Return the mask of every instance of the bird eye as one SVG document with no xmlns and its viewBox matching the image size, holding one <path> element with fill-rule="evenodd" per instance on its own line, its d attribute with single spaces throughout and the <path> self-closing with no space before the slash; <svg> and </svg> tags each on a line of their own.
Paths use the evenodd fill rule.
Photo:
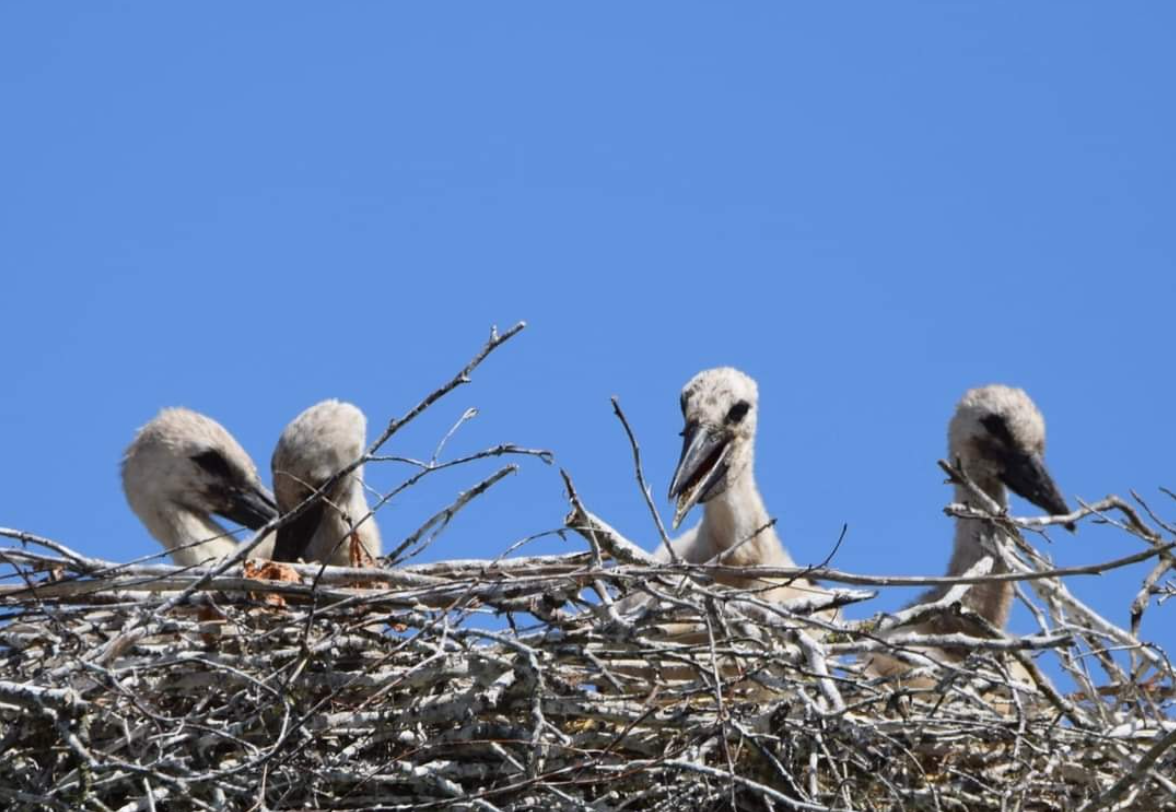
<svg viewBox="0 0 1176 812">
<path fill-rule="evenodd" d="M 228 480 L 233 478 L 232 468 L 222 454 L 214 450 L 207 450 L 190 458 L 205 471 L 215 477 Z"/>
<path fill-rule="evenodd" d="M 1008 425 L 1003 416 L 995 414 L 990 414 L 983 417 L 980 421 L 990 435 L 1002 443 L 1009 448 L 1014 448 L 1016 444 Z"/>
<path fill-rule="evenodd" d="M 725 421 L 730 424 L 737 424 L 741 422 L 750 410 L 750 404 L 746 401 L 741 400 L 731 407 L 726 416 Z"/>
</svg>

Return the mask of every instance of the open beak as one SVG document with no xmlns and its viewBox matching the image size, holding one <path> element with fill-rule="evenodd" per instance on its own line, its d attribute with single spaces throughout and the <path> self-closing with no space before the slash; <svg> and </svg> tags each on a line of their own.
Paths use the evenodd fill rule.
<svg viewBox="0 0 1176 812">
<path fill-rule="evenodd" d="M 677 529 L 682 520 L 694 505 L 701 501 L 705 502 L 714 486 L 721 482 L 727 470 L 725 461 L 730 450 L 732 438 L 730 434 L 722 429 L 710 427 L 694 422 L 686 426 L 682 453 L 669 490 L 669 498 L 677 500 L 672 528 Z"/>
<path fill-rule="evenodd" d="M 1044 510 L 1050 515 L 1059 515 L 1069 513 L 1070 509 L 1048 470 L 1041 455 L 1035 453 L 1026 455 L 1020 454 L 1005 460 L 1005 471 L 1002 478 L 1006 485 L 1016 493 Z M 1076 529 L 1072 522 L 1064 526 L 1072 532 Z"/>
<path fill-rule="evenodd" d="M 251 529 L 256 530 L 278 516 L 276 503 L 272 494 L 260 484 L 254 487 L 231 491 L 227 496 L 225 509 L 216 511 L 227 519 Z"/>
</svg>

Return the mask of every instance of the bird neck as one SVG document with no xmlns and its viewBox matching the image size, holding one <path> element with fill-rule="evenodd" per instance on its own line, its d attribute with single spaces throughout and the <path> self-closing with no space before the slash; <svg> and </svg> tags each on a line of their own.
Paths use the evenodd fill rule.
<svg viewBox="0 0 1176 812">
<path fill-rule="evenodd" d="M 738 546 L 723 562 L 738 566 L 755 565 L 794 566 L 792 560 L 784 550 L 774 529 L 770 526 L 771 520 L 757 487 L 751 466 L 749 463 L 729 484 L 726 490 L 705 503 L 700 532 L 714 551 L 723 551 Z"/>
<path fill-rule="evenodd" d="M 985 541 L 994 538 L 997 532 L 989 523 L 977 520 L 956 518 L 953 552 L 947 574 L 951 576 L 961 575 L 988 554 L 985 548 Z M 997 627 L 1003 627 L 1008 619 L 1014 589 L 1009 582 L 974 584 L 966 594 L 962 603 L 975 611 Z M 995 477 L 973 477 L 973 481 L 1003 509 L 1009 505 L 1006 487 Z M 955 491 L 955 501 L 961 503 L 974 501 L 965 487 L 956 484 Z M 1007 568 L 1000 559 L 994 561 L 991 574 L 1008 573 Z M 941 590 L 946 593 L 946 586 Z"/>
<path fill-rule="evenodd" d="M 180 566 L 190 566 L 199 565 L 233 552 L 236 546 L 233 537 L 227 534 L 224 528 L 208 515 L 173 503 L 169 503 L 143 512 L 141 518 L 151 534 L 169 549 L 174 563 Z"/>
</svg>

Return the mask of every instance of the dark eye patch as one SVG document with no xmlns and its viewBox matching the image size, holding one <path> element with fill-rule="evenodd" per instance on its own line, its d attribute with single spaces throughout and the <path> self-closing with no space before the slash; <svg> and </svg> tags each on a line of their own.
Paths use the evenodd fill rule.
<svg viewBox="0 0 1176 812">
<path fill-rule="evenodd" d="M 1001 415 L 991 414 L 984 417 L 979 420 L 991 436 L 1001 442 L 1009 449 L 1015 448 L 1016 444 L 1006 421 Z"/>
<path fill-rule="evenodd" d="M 232 468 L 222 454 L 214 450 L 207 450 L 190 458 L 204 470 L 214 476 L 226 480 L 232 480 L 234 476 Z"/>
<path fill-rule="evenodd" d="M 726 416 L 725 421 L 730 424 L 737 424 L 742 421 L 750 410 L 750 406 L 749 402 L 741 400 L 731 407 Z"/>
</svg>

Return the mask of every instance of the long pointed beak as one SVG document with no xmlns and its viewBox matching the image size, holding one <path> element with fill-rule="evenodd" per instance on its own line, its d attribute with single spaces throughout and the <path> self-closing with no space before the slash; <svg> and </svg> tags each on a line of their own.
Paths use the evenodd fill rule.
<svg viewBox="0 0 1176 812">
<path fill-rule="evenodd" d="M 259 485 L 253 488 L 236 490 L 227 495 L 227 503 L 225 509 L 216 511 L 226 518 L 250 529 L 256 530 L 278 516 L 276 503 L 272 494 L 263 486 Z"/>
<path fill-rule="evenodd" d="M 273 551 L 273 560 L 280 562 L 294 562 L 305 557 L 306 552 L 323 517 L 324 511 L 323 499 L 319 498 L 292 521 L 279 526 Z"/>
<path fill-rule="evenodd" d="M 669 492 L 669 499 L 678 499 L 672 527 L 676 529 L 693 506 L 700 501 L 704 501 L 709 491 L 726 473 L 725 460 L 729 452 L 732 438 L 726 431 L 705 426 L 697 423 L 687 425 L 681 456 L 673 477 Z"/>
<path fill-rule="evenodd" d="M 1026 455 L 1018 455 L 1007 460 L 1003 477 L 1005 484 L 1016 493 L 1044 510 L 1051 515 L 1059 515 L 1069 513 L 1070 509 L 1047 468 L 1041 455 L 1034 453 Z M 1074 531 L 1075 527 L 1072 523 L 1064 526 L 1070 531 Z"/>
</svg>

